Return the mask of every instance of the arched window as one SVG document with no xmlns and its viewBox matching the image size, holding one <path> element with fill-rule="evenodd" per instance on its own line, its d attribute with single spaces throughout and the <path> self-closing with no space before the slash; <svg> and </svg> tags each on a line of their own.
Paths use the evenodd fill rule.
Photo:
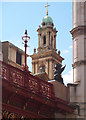
<svg viewBox="0 0 86 120">
<path fill-rule="evenodd" d="M 49 32 L 49 46 L 50 44 L 50 30 Z"/>
<path fill-rule="evenodd" d="M 41 72 L 45 72 L 45 65 L 44 65 L 40 67 L 39 70 Z"/>
<path fill-rule="evenodd" d="M 51 36 L 51 47 L 53 47 L 53 36 Z"/>
<path fill-rule="evenodd" d="M 45 23 L 45 22 L 43 22 L 42 24 L 44 27 Z"/>
<path fill-rule="evenodd" d="M 42 66 L 43 72 L 45 72 L 45 66 L 44 65 Z"/>
<path fill-rule="evenodd" d="M 46 43 L 46 36 L 43 36 L 43 45 L 47 44 Z"/>
<path fill-rule="evenodd" d="M 56 35 L 54 35 L 54 48 L 56 48 Z"/>
<path fill-rule="evenodd" d="M 41 33 L 39 36 L 39 48 L 41 45 Z"/>
</svg>

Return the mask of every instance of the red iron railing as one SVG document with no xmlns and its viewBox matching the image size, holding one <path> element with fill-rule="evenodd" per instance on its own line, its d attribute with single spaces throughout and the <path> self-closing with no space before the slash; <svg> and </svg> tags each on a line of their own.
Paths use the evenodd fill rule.
<svg viewBox="0 0 86 120">
<path fill-rule="evenodd" d="M 63 110 L 65 114 L 67 112 L 72 113 L 74 109 L 72 106 L 68 105 L 68 102 L 56 97 L 55 96 L 53 90 L 54 92 L 53 88 L 53 84 L 51 84 L 47 82 L 32 75 L 31 75 L 29 71 L 26 72 L 14 67 L 10 65 L 0 61 L 0 77 L 2 80 L 2 85 L 4 80 L 5 81 L 6 81 L 10 83 L 10 85 L 15 85 L 15 87 L 25 88 L 23 89 L 25 90 L 29 90 L 27 91 L 35 94 L 35 95 L 37 94 L 43 97 L 47 98 L 52 101 L 52 103 L 54 106 L 56 110 L 56 111 L 61 110 L 61 111 Z"/>
<path fill-rule="evenodd" d="M 47 82 L 32 75 L 31 75 L 29 71 L 27 72 L 23 71 L 8 64 L 3 62 L 0 62 L 0 78 L 1 76 L 2 80 L 5 80 L 11 83 L 12 84 L 14 84 L 18 87 L 22 87 L 34 93 L 39 94 L 45 97 L 49 98 L 53 98 L 54 96 L 53 89 L 53 85 Z"/>
</svg>

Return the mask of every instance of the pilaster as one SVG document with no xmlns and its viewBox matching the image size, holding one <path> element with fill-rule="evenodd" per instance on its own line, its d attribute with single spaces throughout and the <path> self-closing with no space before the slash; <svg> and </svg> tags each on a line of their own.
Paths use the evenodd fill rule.
<svg viewBox="0 0 86 120">
<path fill-rule="evenodd" d="M 46 60 L 46 72 L 49 76 L 49 60 Z"/>
<path fill-rule="evenodd" d="M 38 62 L 35 62 L 35 74 L 39 73 L 38 72 Z"/>
<path fill-rule="evenodd" d="M 54 70 L 53 72 L 54 68 L 53 65 L 54 67 L 53 62 L 53 60 L 51 59 L 49 59 L 49 78 L 52 80 L 54 77 Z"/>
<path fill-rule="evenodd" d="M 47 32 L 46 37 L 46 45 L 48 48 L 49 44 L 49 32 Z"/>
</svg>

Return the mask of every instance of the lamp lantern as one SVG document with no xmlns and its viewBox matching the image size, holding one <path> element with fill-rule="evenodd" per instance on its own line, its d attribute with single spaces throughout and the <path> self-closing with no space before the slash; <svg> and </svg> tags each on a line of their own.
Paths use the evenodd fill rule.
<svg viewBox="0 0 86 120">
<path fill-rule="evenodd" d="M 27 33 L 27 30 L 25 30 L 25 33 L 22 37 L 23 42 L 24 41 L 25 53 L 25 72 L 26 70 L 26 65 L 27 67 L 26 60 L 26 54 L 27 46 L 27 42 L 28 42 L 30 38 Z"/>
</svg>

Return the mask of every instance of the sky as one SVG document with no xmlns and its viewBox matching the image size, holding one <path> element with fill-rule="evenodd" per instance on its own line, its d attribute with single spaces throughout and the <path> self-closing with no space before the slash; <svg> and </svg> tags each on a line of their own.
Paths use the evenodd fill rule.
<svg viewBox="0 0 86 120">
<path fill-rule="evenodd" d="M 44 16 L 46 16 L 46 10 L 45 5 L 46 7 L 47 2 L 3 2 L 2 5 L 2 40 L 0 41 L 9 41 L 14 44 L 20 48 L 24 50 L 24 44 L 22 44 L 23 40 L 22 41 L 22 37 L 24 34 L 25 29 L 27 29 L 28 33 L 28 34 L 30 37 L 30 39 L 28 43 L 29 48 L 28 46 L 27 54 L 31 55 L 32 53 L 33 55 L 33 49 L 38 47 L 38 37 L 37 30 Z M 65 65 L 66 63 L 66 67 L 63 73 L 63 76 L 65 84 L 70 83 L 71 83 L 73 78 L 72 71 L 72 37 L 70 33 L 70 30 L 72 30 L 72 2 L 48 2 L 49 6 L 50 4 L 49 11 L 49 16 L 53 19 L 54 25 L 58 31 L 56 41 L 57 52 L 59 50 L 61 51 L 61 55 L 64 59 L 63 63 L 61 64 Z M 28 57 L 28 62 L 29 70 L 32 71 L 32 66 L 31 62 L 32 62 L 30 57 Z"/>
</svg>

